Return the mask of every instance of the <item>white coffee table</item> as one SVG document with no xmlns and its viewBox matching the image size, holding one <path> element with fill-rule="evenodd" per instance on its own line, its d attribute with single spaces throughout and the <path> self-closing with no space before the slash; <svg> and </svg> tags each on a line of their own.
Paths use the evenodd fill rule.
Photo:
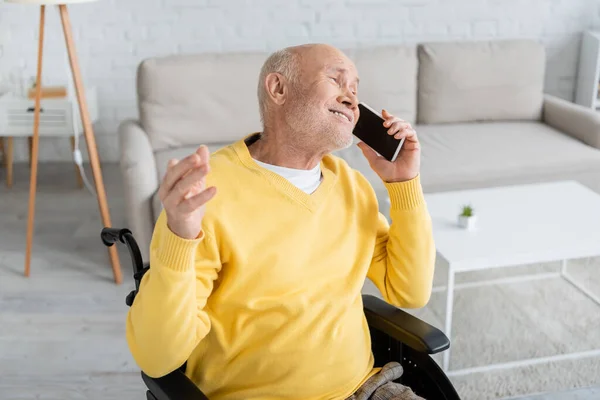
<svg viewBox="0 0 600 400">
<path fill-rule="evenodd" d="M 432 220 L 437 254 L 448 263 L 447 297 L 445 323 L 445 333 L 451 339 L 451 333 L 455 275 L 461 272 L 562 260 L 561 276 L 600 305 L 600 298 L 584 288 L 569 275 L 566 268 L 567 259 L 600 256 L 600 195 L 574 181 L 555 182 L 427 194 L 426 201 Z M 477 230 L 468 231 L 458 226 L 457 217 L 464 204 L 471 204 L 477 216 Z M 448 349 L 443 356 L 443 369 L 448 372 L 450 353 Z M 518 365 L 524 365 L 535 360 L 522 360 Z M 516 281 L 520 278 L 504 278 L 503 281 Z"/>
</svg>

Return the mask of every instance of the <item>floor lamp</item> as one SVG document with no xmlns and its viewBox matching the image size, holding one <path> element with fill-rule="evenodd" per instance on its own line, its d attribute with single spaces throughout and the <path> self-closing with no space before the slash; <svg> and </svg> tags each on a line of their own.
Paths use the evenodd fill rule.
<svg viewBox="0 0 600 400">
<path fill-rule="evenodd" d="M 72 31 L 67 8 L 67 4 L 88 2 L 96 0 L 6 0 L 7 2 L 36 5 L 40 6 L 39 37 L 36 84 L 33 137 L 32 144 L 30 185 L 27 232 L 27 244 L 25 258 L 25 277 L 30 275 L 31 252 L 32 248 L 37 178 L 40 113 L 41 93 L 41 84 L 45 14 L 46 5 L 57 5 L 60 14 L 71 71 L 84 131 L 91 166 L 94 178 L 99 207 L 104 227 L 112 227 L 111 223 L 101 171 L 94 134 L 87 106 L 81 74 L 74 44 Z M 116 245 L 108 248 L 113 271 L 114 280 L 119 285 L 122 281 L 122 275 Z"/>
</svg>

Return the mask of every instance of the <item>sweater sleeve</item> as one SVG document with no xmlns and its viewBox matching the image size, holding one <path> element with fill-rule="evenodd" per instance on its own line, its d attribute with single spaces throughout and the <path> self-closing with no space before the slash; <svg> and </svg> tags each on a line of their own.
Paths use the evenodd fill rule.
<svg viewBox="0 0 600 400">
<path fill-rule="evenodd" d="M 189 240 L 180 238 L 169 229 L 166 222 L 166 215 L 163 210 L 156 223 L 150 247 L 150 268 L 143 276 L 138 293 L 128 312 L 126 323 L 126 337 L 129 348 L 136 363 L 146 374 L 152 377 L 163 376 L 180 367 L 188 358 L 198 344 L 210 330 L 211 324 L 205 309 L 206 304 L 221 267 L 218 249 L 213 237 L 203 230 L 197 239 Z"/>
<path fill-rule="evenodd" d="M 433 236 L 431 219 L 427 209 L 420 183 L 420 177 L 419 176 L 407 182 L 385 183 L 391 202 L 390 209 L 391 225 L 380 212 L 378 223 L 376 243 L 372 261 L 367 275 L 380 291 L 387 302 L 401 308 L 419 308 L 425 306 L 429 300 L 431 294 L 436 251 Z"/>
</svg>

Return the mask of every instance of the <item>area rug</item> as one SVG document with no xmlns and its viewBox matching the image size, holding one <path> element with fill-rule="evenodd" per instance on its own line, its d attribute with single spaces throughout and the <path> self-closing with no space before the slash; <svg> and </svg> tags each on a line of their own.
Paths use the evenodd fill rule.
<svg viewBox="0 0 600 400">
<path fill-rule="evenodd" d="M 465 273 L 456 276 L 450 371 L 462 370 L 467 372 L 454 377 L 451 371 L 450 377 L 461 397 L 466 400 L 500 399 L 546 392 L 554 392 L 600 384 L 600 307 L 558 274 L 561 264 L 556 262 Z M 427 306 L 421 309 L 407 311 L 443 330 L 446 299 L 445 289 L 447 269 L 442 260 L 437 261 L 434 282 L 435 289 Z M 569 260 L 568 271 L 571 276 L 600 297 L 600 258 Z M 528 366 L 516 366 L 484 372 L 468 372 L 469 369 L 496 363 L 508 363 L 526 359 L 592 351 L 597 350 L 595 355 L 555 361 L 544 361 Z M 486 284 L 490 279 L 522 276 L 525 280 Z M 372 284 L 367 281 L 365 293 L 379 294 Z M 436 354 L 435 358 L 441 365 L 441 356 Z M 467 284 L 460 289 L 459 284 Z"/>
</svg>

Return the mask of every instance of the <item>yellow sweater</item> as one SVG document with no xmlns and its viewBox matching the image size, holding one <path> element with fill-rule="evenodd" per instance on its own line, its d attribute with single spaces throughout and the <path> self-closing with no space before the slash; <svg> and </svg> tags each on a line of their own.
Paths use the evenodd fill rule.
<svg viewBox="0 0 600 400">
<path fill-rule="evenodd" d="M 259 166 L 251 157 L 243 139 L 212 154 L 209 184 L 217 186 L 217 194 L 208 204 L 200 236 L 194 240 L 182 240 L 168 229 L 164 212 L 158 218 L 151 242 L 150 269 L 145 275 L 126 322 L 126 337 L 133 356 L 141 369 L 153 377 L 165 375 L 188 361 L 186 373 L 211 400 L 246 399 L 343 399 L 349 396 L 374 372 L 368 327 L 363 312 L 361 289 L 368 275 L 389 303 L 406 308 L 422 307 L 428 302 L 431 291 L 435 254 L 431 223 L 418 177 L 411 181 L 385 184 L 391 200 L 391 226 L 379 212 L 374 190 L 363 176 L 336 156 L 325 156 L 321 163 L 323 179 L 317 190 L 309 196 L 280 176 Z"/>
</svg>

